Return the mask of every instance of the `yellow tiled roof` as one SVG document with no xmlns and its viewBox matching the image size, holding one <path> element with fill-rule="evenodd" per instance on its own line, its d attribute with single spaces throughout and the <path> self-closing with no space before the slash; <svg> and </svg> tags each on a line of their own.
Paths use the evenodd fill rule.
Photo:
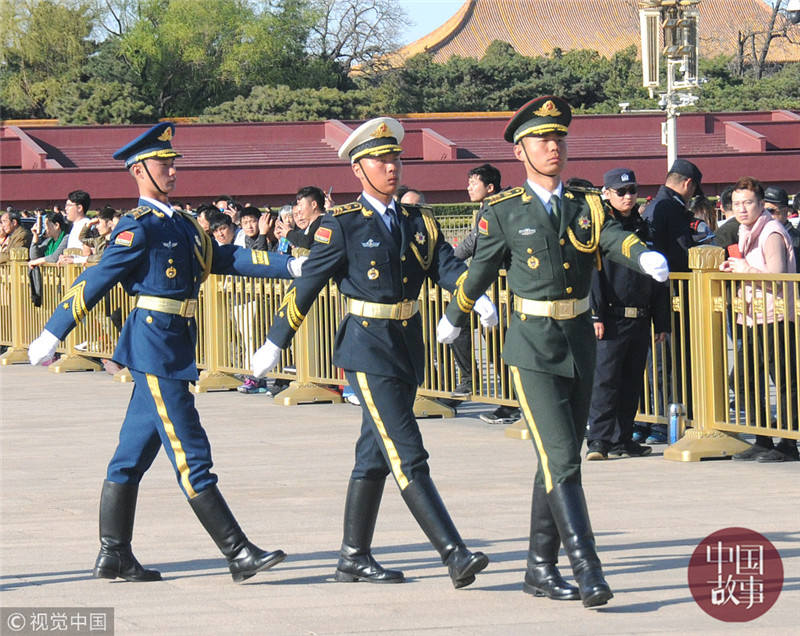
<svg viewBox="0 0 800 636">
<path fill-rule="evenodd" d="M 501 40 L 510 43 L 518 53 L 527 56 L 549 55 L 556 46 L 563 50 L 585 49 L 596 50 L 606 58 L 631 45 L 641 49 L 638 2 L 631 0 L 467 0 L 454 16 L 443 25 L 424 37 L 398 50 L 392 58 L 398 62 L 419 53 L 430 52 L 437 62 L 443 62 L 454 56 L 481 58 L 492 41 Z M 703 0 L 699 5 L 700 56 L 704 58 L 712 58 L 720 54 L 733 55 L 737 53 L 739 33 L 765 31 L 772 10 L 764 0 Z M 775 62 L 800 61 L 800 45 L 791 43 L 785 38 L 775 38 L 771 44 L 768 60 Z M 795 40 L 800 42 L 800 26 L 794 26 Z M 783 23 L 780 15 L 776 27 Z"/>
</svg>

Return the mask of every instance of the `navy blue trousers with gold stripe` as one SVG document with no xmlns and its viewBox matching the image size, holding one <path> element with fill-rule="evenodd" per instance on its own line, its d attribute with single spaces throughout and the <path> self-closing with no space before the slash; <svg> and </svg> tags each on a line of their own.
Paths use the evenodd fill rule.
<svg viewBox="0 0 800 636">
<path fill-rule="evenodd" d="M 135 383 L 128 410 L 119 435 L 119 444 L 108 467 L 107 480 L 121 484 L 138 484 L 151 465 L 162 446 L 174 467 L 179 484 L 187 498 L 192 498 L 217 483 L 217 476 L 211 472 L 212 464 L 210 444 L 201 423 L 187 381 L 170 379 L 130 370 Z"/>
<path fill-rule="evenodd" d="M 428 457 L 413 409 L 417 386 L 396 378 L 346 370 L 347 379 L 361 403 L 363 416 L 360 436 L 356 444 L 356 458 L 351 478 L 375 480 L 384 478 L 391 472 L 402 491 L 417 475 L 429 475 Z"/>
<path fill-rule="evenodd" d="M 544 485 L 548 493 L 559 483 L 581 483 L 581 449 L 585 433 L 593 384 L 593 373 L 571 378 L 510 366 L 516 394 L 524 417 L 528 426 L 539 461 L 535 481 Z"/>
</svg>

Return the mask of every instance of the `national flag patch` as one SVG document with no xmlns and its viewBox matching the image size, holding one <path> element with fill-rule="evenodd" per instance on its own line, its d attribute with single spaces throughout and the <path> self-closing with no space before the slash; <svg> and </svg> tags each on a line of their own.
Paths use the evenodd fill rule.
<svg viewBox="0 0 800 636">
<path fill-rule="evenodd" d="M 478 230 L 480 234 L 488 235 L 489 233 L 489 227 L 487 219 L 484 217 L 479 221 L 478 226 Z"/>
<path fill-rule="evenodd" d="M 330 228 L 319 227 L 314 236 L 314 240 L 321 243 L 326 244 L 330 243 L 332 233 Z"/>
<path fill-rule="evenodd" d="M 115 244 L 121 245 L 129 247 L 132 243 L 135 234 L 131 231 L 123 231 L 118 234 L 115 240 Z"/>
</svg>

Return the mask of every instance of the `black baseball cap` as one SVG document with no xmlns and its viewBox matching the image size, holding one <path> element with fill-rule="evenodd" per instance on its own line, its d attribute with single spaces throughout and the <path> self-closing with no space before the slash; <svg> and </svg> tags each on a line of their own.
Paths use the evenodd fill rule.
<svg viewBox="0 0 800 636">
<path fill-rule="evenodd" d="M 626 168 L 617 168 L 606 172 L 603 176 L 603 188 L 610 189 L 616 190 L 631 185 L 636 185 L 636 177 L 634 171 Z"/>
<path fill-rule="evenodd" d="M 676 159 L 668 172 L 678 174 L 693 180 L 696 186 L 695 196 L 705 196 L 701 186 L 702 177 L 702 173 L 696 165 L 689 161 L 684 159 Z"/>
<path fill-rule="evenodd" d="M 782 208 L 784 207 L 788 207 L 789 203 L 788 194 L 783 188 L 776 186 L 769 186 L 765 191 L 763 200 L 766 202 L 772 203 Z"/>
</svg>

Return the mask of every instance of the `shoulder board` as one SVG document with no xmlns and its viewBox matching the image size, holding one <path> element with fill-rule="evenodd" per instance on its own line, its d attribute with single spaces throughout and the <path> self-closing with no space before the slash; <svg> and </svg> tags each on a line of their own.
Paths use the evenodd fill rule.
<svg viewBox="0 0 800 636">
<path fill-rule="evenodd" d="M 520 196 L 525 193 L 524 187 L 519 186 L 501 192 L 486 198 L 483 202 L 487 205 L 494 205 L 502 201 Z"/>
<path fill-rule="evenodd" d="M 432 206 L 425 204 L 401 204 L 401 208 L 406 217 L 409 215 L 408 212 L 417 212 L 423 215 L 432 215 L 434 214 Z"/>
<path fill-rule="evenodd" d="M 363 208 L 361 204 L 357 202 L 354 202 L 334 207 L 327 212 L 333 216 L 337 216 L 353 212 L 362 210 Z"/>
<path fill-rule="evenodd" d="M 565 186 L 565 191 L 586 194 L 590 194 L 601 195 L 602 191 L 600 188 L 584 186 L 577 186 L 573 185 L 568 187 Z"/>
<path fill-rule="evenodd" d="M 134 219 L 137 220 L 150 213 L 154 211 L 152 208 L 145 206 L 141 206 L 136 208 L 129 211 L 125 216 L 130 216 Z"/>
</svg>

